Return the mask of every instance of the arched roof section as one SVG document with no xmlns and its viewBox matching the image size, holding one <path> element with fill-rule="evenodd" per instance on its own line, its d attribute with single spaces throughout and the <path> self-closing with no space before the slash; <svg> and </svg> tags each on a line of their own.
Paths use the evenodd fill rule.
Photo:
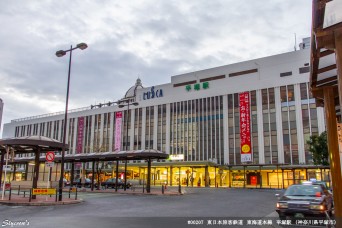
<svg viewBox="0 0 342 228">
<path fill-rule="evenodd" d="M 143 88 L 140 78 L 138 78 L 134 86 L 130 87 L 126 93 L 124 97 L 124 99 L 126 99 L 131 98 L 136 96 L 136 91 L 139 89 Z"/>
</svg>

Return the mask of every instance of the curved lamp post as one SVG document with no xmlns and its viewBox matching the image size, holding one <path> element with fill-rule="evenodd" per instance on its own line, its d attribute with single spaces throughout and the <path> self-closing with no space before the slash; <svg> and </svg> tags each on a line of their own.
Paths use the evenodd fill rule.
<svg viewBox="0 0 342 228">
<path fill-rule="evenodd" d="M 128 99 L 125 101 L 120 102 L 118 106 L 119 108 L 123 108 L 123 107 L 127 106 L 127 110 L 126 125 L 126 136 L 125 149 L 127 152 L 128 148 L 128 116 L 129 106 L 132 105 L 136 106 L 140 104 L 137 102 L 132 102 Z M 125 167 L 124 184 L 124 191 L 126 191 L 127 177 L 126 178 L 127 172 L 127 158 L 125 161 Z M 122 104 L 122 103 L 126 103 L 127 104 Z"/>
<path fill-rule="evenodd" d="M 59 183 L 59 196 L 58 201 L 62 201 L 63 180 L 64 174 L 64 162 L 65 148 L 66 134 L 67 128 L 66 130 L 67 124 L 67 117 L 68 107 L 69 93 L 70 75 L 71 67 L 72 51 L 76 49 L 80 49 L 83 50 L 87 48 L 88 47 L 86 43 L 80 43 L 75 47 L 73 49 L 72 44 L 69 50 L 60 50 L 56 52 L 56 56 L 59 57 L 63 57 L 68 52 L 70 53 L 69 62 L 68 76 L 67 85 L 66 101 L 65 112 L 64 122 L 63 131 L 63 136 L 62 145 L 63 143 L 61 162 L 61 171 Z"/>
</svg>

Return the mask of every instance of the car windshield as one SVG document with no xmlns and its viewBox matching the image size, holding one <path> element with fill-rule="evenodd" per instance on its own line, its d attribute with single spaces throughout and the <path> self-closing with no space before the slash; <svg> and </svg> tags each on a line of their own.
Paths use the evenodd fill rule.
<svg viewBox="0 0 342 228">
<path fill-rule="evenodd" d="M 322 191 L 321 190 L 321 186 L 317 185 L 291 185 L 286 191 L 284 195 L 287 196 L 310 196 L 314 197 L 316 196 L 320 196 Z"/>
</svg>

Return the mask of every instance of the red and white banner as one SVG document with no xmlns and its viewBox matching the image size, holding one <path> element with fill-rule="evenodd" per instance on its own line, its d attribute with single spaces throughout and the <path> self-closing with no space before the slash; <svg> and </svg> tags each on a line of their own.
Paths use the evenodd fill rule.
<svg viewBox="0 0 342 228">
<path fill-rule="evenodd" d="M 84 117 L 79 117 L 78 120 L 77 137 L 77 143 L 76 152 L 77 154 L 82 153 L 83 145 L 84 126 Z M 80 168 L 81 167 L 81 163 L 80 162 L 76 162 L 78 163 L 75 163 L 76 167 Z"/>
<path fill-rule="evenodd" d="M 122 112 L 117 112 L 116 114 L 115 131 L 115 149 L 113 150 L 117 151 L 121 151 L 121 139 L 122 123 Z"/>
<path fill-rule="evenodd" d="M 239 94 L 240 104 L 240 137 L 241 141 L 240 144 L 241 162 L 245 162 L 252 161 L 251 141 L 250 122 L 250 107 L 249 92 L 244 92 Z"/>
</svg>

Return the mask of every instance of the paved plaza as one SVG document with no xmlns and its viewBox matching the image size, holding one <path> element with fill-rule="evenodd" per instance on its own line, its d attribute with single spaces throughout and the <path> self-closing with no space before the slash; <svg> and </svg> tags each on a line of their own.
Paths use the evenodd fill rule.
<svg viewBox="0 0 342 228">
<path fill-rule="evenodd" d="M 182 188 L 183 194 L 154 194 L 134 193 L 130 190 L 125 193 L 120 193 L 108 192 L 104 193 L 98 192 L 79 192 L 79 198 L 83 200 L 79 204 L 43 206 L 16 206 L 0 205 L 0 222 L 3 227 L 10 227 L 10 222 L 20 224 L 14 227 L 84 227 L 133 227 L 176 227 L 189 227 L 281 227 L 276 224 L 278 219 L 275 209 L 276 200 L 275 193 L 281 193 L 283 190 L 265 189 L 191 188 Z M 273 224 L 255 225 L 247 225 L 247 221 L 251 222 L 256 221 L 270 222 Z M 229 223 L 243 221 L 243 225 L 229 225 Z M 177 192 L 178 188 L 174 187 L 167 189 L 171 192 Z M 153 192 L 160 189 L 152 189 Z"/>
<path fill-rule="evenodd" d="M 0 223 L 4 224 L 5 221 L 20 222 L 28 222 L 30 227 L 143 227 L 191 227 L 196 225 L 186 223 L 210 219 L 227 219 L 248 217 L 257 219 L 264 218 L 274 213 L 276 198 L 274 194 L 280 190 L 249 189 L 232 189 L 222 188 L 218 189 L 198 188 L 182 188 L 184 195 L 176 194 L 132 194 L 133 191 L 129 190 L 124 194 L 89 192 L 79 192 L 78 197 L 84 201 L 78 204 L 66 205 L 40 206 L 14 206 L 0 205 Z M 172 192 L 177 192 L 177 187 L 167 189 Z M 159 189 L 151 189 L 154 192 Z"/>
</svg>

